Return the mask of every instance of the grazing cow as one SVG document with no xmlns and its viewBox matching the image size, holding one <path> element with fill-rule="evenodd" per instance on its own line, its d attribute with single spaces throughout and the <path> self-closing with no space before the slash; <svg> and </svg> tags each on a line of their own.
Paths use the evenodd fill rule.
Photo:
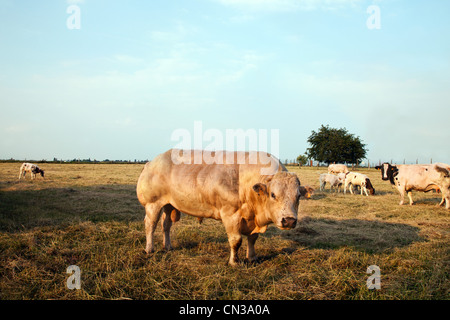
<svg viewBox="0 0 450 320">
<path fill-rule="evenodd" d="M 328 167 L 328 173 L 331 174 L 346 173 L 350 172 L 345 164 L 330 164 Z"/>
<path fill-rule="evenodd" d="M 299 186 L 300 196 L 306 198 L 306 199 L 310 199 L 312 195 L 313 195 L 315 190 L 310 186 Z"/>
<path fill-rule="evenodd" d="M 145 207 L 146 215 L 144 220 L 146 236 L 146 253 L 154 252 L 153 236 L 158 221 L 162 214 L 163 243 L 166 249 L 171 250 L 170 229 L 173 221 L 178 219 L 181 212 L 200 218 L 211 218 L 223 221 L 231 249 L 229 264 L 236 265 L 243 234 L 248 237 L 247 260 L 252 261 L 256 258 L 254 246 L 259 234 L 265 232 L 269 224 L 273 223 L 279 228 L 285 230 L 295 228 L 300 195 L 300 182 L 296 174 L 287 171 L 280 161 L 269 154 L 262 152 L 210 152 L 173 149 L 159 155 L 152 161 L 146 164 L 138 180 L 136 192 L 140 203 Z M 206 162 L 206 153 L 212 154 L 219 162 L 211 163 L 210 156 Z M 267 166 L 276 167 L 270 174 Z M 202 158 L 195 157 L 200 152 Z"/>
<path fill-rule="evenodd" d="M 35 179 L 36 178 L 36 174 L 40 173 L 43 178 L 44 178 L 44 170 L 40 169 L 37 165 L 29 163 L 23 163 L 20 168 L 19 179 L 19 181 L 22 177 L 25 178 L 26 173 L 29 172 L 30 172 L 31 179 Z"/>
<path fill-rule="evenodd" d="M 327 182 L 330 184 L 330 191 L 332 191 L 334 187 L 336 191 L 337 193 L 338 191 L 344 182 L 344 178 L 343 178 L 342 174 L 338 175 L 328 174 L 324 173 L 319 176 L 320 190 L 323 191 Z"/>
<path fill-rule="evenodd" d="M 406 191 L 410 201 L 410 205 L 414 204 L 412 197 L 412 190 L 424 192 L 428 192 L 432 190 L 440 190 L 442 194 L 442 200 L 439 205 L 446 204 L 446 209 L 450 209 L 450 167 L 448 164 L 438 163 L 430 165 L 392 165 L 388 163 L 384 163 L 378 168 L 381 170 L 382 180 L 389 180 L 391 184 L 395 186 L 399 192 L 401 197 L 400 205 L 404 205 L 404 196 Z"/>
<path fill-rule="evenodd" d="M 349 187 L 350 193 L 353 194 L 353 187 L 356 186 L 360 186 L 361 188 L 361 195 L 363 195 L 363 191 L 367 196 L 369 195 L 367 191 L 368 189 L 371 195 L 375 195 L 375 190 L 368 176 L 360 173 L 352 172 L 348 172 L 345 178 L 344 194 L 346 193 L 347 187 Z"/>
</svg>

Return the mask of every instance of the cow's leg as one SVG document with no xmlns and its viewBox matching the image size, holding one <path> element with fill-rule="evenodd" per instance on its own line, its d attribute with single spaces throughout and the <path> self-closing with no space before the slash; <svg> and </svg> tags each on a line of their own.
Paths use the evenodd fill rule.
<svg viewBox="0 0 450 320">
<path fill-rule="evenodd" d="M 450 191 L 449 189 L 444 193 L 443 191 L 443 196 L 442 205 L 445 201 L 446 205 L 445 208 L 448 209 L 450 209 Z"/>
<path fill-rule="evenodd" d="M 161 205 L 158 203 L 148 203 L 145 207 L 146 213 L 145 220 L 144 218 L 146 237 L 146 253 L 150 253 L 154 251 L 154 247 L 153 242 L 154 232 L 161 215 L 162 210 L 161 209 Z"/>
<path fill-rule="evenodd" d="M 248 239 L 247 255 L 247 259 L 249 262 L 253 262 L 256 258 L 255 245 L 255 243 L 259 235 L 258 233 L 254 233 L 256 234 L 252 234 L 247 237 Z"/>
<path fill-rule="evenodd" d="M 398 188 L 398 189 L 400 193 L 400 197 L 401 197 L 399 205 L 403 205 L 404 203 L 405 190 L 400 188 Z"/>
<path fill-rule="evenodd" d="M 242 243 L 242 236 L 239 234 L 228 234 L 228 238 L 230 246 L 231 251 L 230 252 L 229 264 L 232 266 L 236 265 L 238 261 L 238 251 Z"/>
<path fill-rule="evenodd" d="M 224 224 L 227 233 L 230 246 L 230 253 L 229 264 L 233 266 L 237 265 L 238 257 L 238 251 L 242 243 L 242 236 L 240 232 L 240 223 L 241 217 L 239 212 L 231 215 L 222 214 L 222 220 Z"/>
<path fill-rule="evenodd" d="M 410 203 L 411 206 L 412 204 L 413 206 L 414 202 L 412 198 L 412 191 L 407 191 L 407 193 Z"/>
<path fill-rule="evenodd" d="M 163 233 L 163 240 L 164 246 L 166 250 L 170 250 L 172 249 L 170 237 L 170 231 L 172 224 L 172 212 L 174 209 L 171 205 L 167 205 L 163 208 L 162 213 L 163 211 L 162 216 L 161 225 Z M 175 214 L 176 216 L 176 211 Z"/>
</svg>

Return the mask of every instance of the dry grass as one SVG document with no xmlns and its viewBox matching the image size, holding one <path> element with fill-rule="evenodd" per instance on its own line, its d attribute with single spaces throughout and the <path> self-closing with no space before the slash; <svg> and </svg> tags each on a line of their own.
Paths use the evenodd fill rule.
<svg viewBox="0 0 450 320">
<path fill-rule="evenodd" d="M 378 193 L 374 197 L 317 191 L 311 200 L 301 200 L 299 213 L 301 221 L 295 230 L 283 232 L 271 226 L 257 241 L 258 262 L 250 265 L 243 263 L 235 268 L 226 265 L 229 252 L 227 239 L 222 223 L 206 219 L 201 226 L 193 217 L 184 216 L 172 229 L 174 251 L 166 252 L 162 249 L 160 230 L 157 236 L 157 252 L 148 256 L 144 253 L 145 237 L 143 225 L 144 211 L 136 199 L 135 185 L 143 165 L 125 164 L 121 165 L 99 164 L 45 164 L 46 180 L 26 181 L 17 182 L 19 164 L 0 164 L 0 299 L 295 299 L 449 299 L 449 211 L 435 206 L 440 200 L 440 195 L 432 193 L 415 193 L 416 206 L 398 206 L 399 194 L 386 182 L 381 181 L 379 172 L 375 170 L 363 170 L 371 179 Z M 289 168 L 299 175 L 301 182 L 318 188 L 318 176 L 325 168 Z M 366 286 L 366 268 L 373 263 L 381 268 L 381 290 L 368 290 Z M 81 268 L 82 290 L 68 290 L 66 268 L 74 264 Z M 240 253 L 243 258 L 246 247 L 245 241 Z"/>
</svg>

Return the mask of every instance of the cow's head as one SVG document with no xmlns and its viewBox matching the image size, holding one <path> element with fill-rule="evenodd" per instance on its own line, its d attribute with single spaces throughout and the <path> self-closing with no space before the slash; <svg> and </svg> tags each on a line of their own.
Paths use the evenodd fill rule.
<svg viewBox="0 0 450 320">
<path fill-rule="evenodd" d="M 373 186 L 370 181 L 370 179 L 366 178 L 366 189 L 369 190 L 369 191 L 371 195 L 375 195 L 375 190 Z"/>
<path fill-rule="evenodd" d="M 387 163 L 383 163 L 380 167 L 381 170 L 382 180 L 388 180 L 393 184 L 395 184 L 394 179 L 394 178 L 398 172 L 398 168 L 395 166 L 390 165 L 392 164 Z"/>
<path fill-rule="evenodd" d="M 258 215 L 261 214 L 267 219 L 274 223 L 278 228 L 286 230 L 295 228 L 297 221 L 297 216 L 300 194 L 300 182 L 298 178 L 294 173 L 284 172 L 277 172 L 271 179 L 266 181 L 266 183 L 258 183 L 253 186 L 253 190 L 257 193 L 258 202 L 257 206 L 257 213 L 256 222 L 258 225 Z"/>
<path fill-rule="evenodd" d="M 38 171 L 41 175 L 44 179 L 44 170 L 40 169 L 38 169 Z"/>
<path fill-rule="evenodd" d="M 300 186 L 299 188 L 300 196 L 301 196 L 307 199 L 310 199 L 312 195 L 313 195 L 315 190 L 312 187 L 308 186 Z"/>
</svg>

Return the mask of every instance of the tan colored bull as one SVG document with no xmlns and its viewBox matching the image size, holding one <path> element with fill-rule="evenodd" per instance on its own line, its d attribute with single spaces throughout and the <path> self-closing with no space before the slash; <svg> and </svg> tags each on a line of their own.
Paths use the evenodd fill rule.
<svg viewBox="0 0 450 320">
<path fill-rule="evenodd" d="M 220 152 L 206 153 L 199 159 L 198 153 L 173 149 L 159 155 L 152 161 L 146 164 L 139 178 L 137 186 L 137 195 L 140 202 L 145 208 L 146 251 L 149 253 L 154 251 L 153 236 L 158 221 L 162 214 L 163 241 L 166 249 L 171 249 L 170 230 L 172 222 L 179 220 L 180 212 L 200 218 L 211 218 L 223 221 L 231 249 L 229 264 L 234 266 L 238 259 L 238 250 L 241 245 L 243 235 L 248 236 L 247 260 L 252 261 L 256 258 L 254 246 L 259 234 L 265 232 L 269 224 L 274 223 L 279 229 L 290 229 L 296 226 L 300 192 L 300 181 L 294 173 L 287 172 L 286 168 L 274 157 L 264 152 Z M 216 160 L 211 162 L 212 157 Z"/>
</svg>

